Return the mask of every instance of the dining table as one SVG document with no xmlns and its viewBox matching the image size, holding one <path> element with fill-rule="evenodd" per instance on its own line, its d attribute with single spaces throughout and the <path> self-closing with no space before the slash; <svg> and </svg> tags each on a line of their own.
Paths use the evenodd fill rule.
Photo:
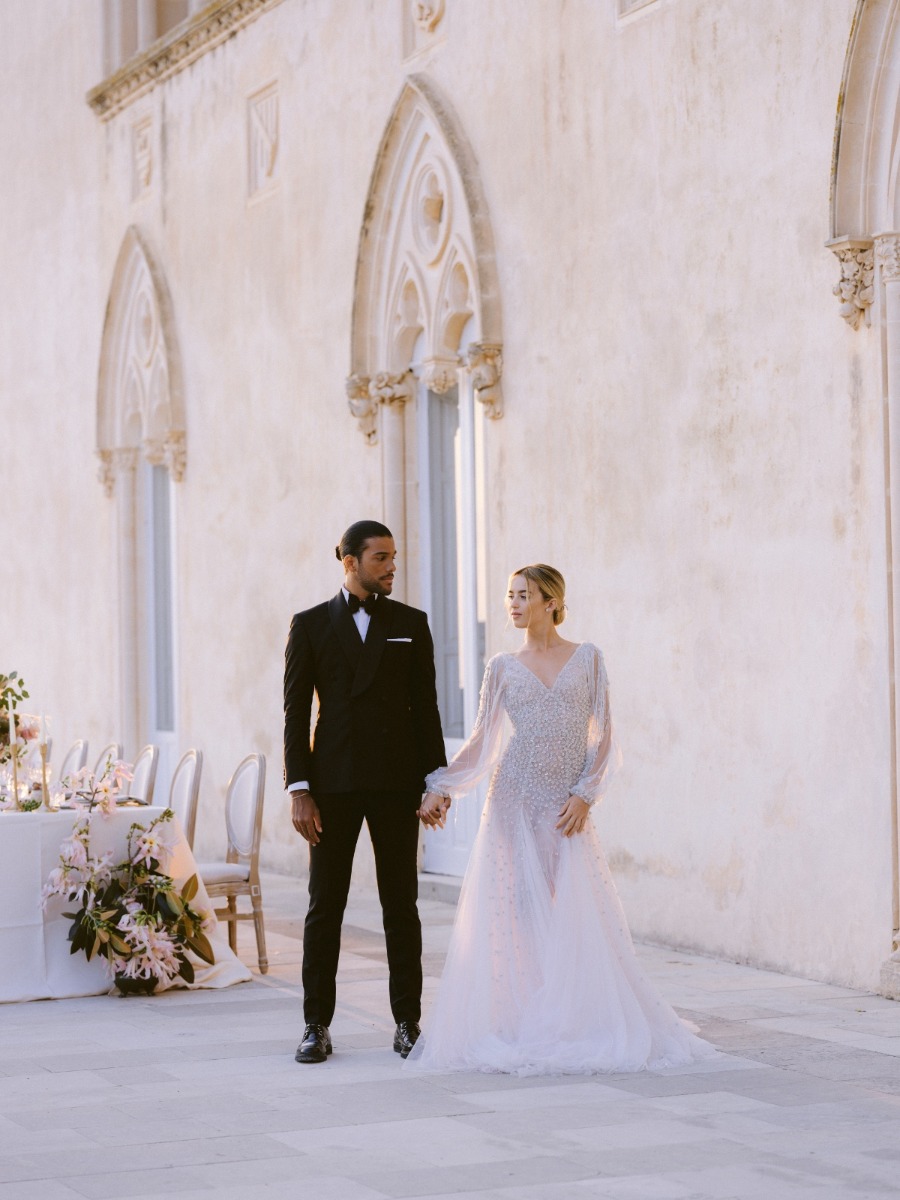
<svg viewBox="0 0 900 1200">
<path fill-rule="evenodd" d="M 72 955 L 68 936 L 73 921 L 64 915 L 79 905 L 55 894 L 43 905 L 42 890 L 52 870 L 59 865 L 60 844 L 69 837 L 85 810 L 73 809 L 0 812 L 0 1002 L 87 996 L 113 991 L 113 981 L 106 959 L 96 955 L 90 962 L 82 951 Z M 109 850 L 114 864 L 127 859 L 128 835 L 134 821 L 146 826 L 166 810 L 161 806 L 121 807 L 106 816 L 96 811 L 91 815 L 90 844 L 93 858 Z M 215 960 L 211 965 L 190 954 L 196 977 L 189 985 L 179 978 L 169 987 L 222 988 L 252 979 L 250 969 L 233 953 L 222 929 L 213 915 L 204 930 L 212 946 Z M 181 887 L 198 869 L 182 827 L 174 820 L 174 846 L 159 865 Z M 213 905 L 198 875 L 198 890 L 191 904 L 196 911 L 213 914 Z M 160 982 L 157 993 L 165 988 Z"/>
</svg>

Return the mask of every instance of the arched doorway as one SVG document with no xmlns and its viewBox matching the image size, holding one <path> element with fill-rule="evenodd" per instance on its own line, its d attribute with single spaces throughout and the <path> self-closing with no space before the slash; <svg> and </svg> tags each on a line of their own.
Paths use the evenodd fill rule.
<svg viewBox="0 0 900 1200">
<path fill-rule="evenodd" d="M 123 742 L 126 755 L 133 755 L 149 741 L 161 748 L 157 786 L 165 795 L 177 747 L 177 652 L 175 632 L 174 521 L 173 484 L 183 478 L 185 462 L 184 424 L 170 307 L 167 294 L 136 229 L 128 229 L 114 271 L 103 334 L 98 391 L 97 452 L 101 461 L 100 478 L 117 508 L 119 619 L 119 695 L 120 731 L 110 731 Z"/>
<path fill-rule="evenodd" d="M 398 540 L 405 565 L 397 596 L 427 610 L 435 637 L 438 693 L 444 729 L 451 752 L 474 723 L 484 659 L 485 583 L 487 555 L 484 454 L 485 422 L 501 417 L 501 314 L 492 234 L 474 158 L 450 108 L 424 77 L 412 76 L 406 83 L 385 128 L 369 187 L 357 261 L 347 399 L 364 437 L 382 455 L 382 514 Z M 426 842 L 426 870 L 462 874 L 477 824 L 479 805 L 456 806 L 446 830 Z"/>
<path fill-rule="evenodd" d="M 834 288 L 843 318 L 861 340 L 860 353 L 873 355 L 882 384 L 885 477 L 884 482 L 891 694 L 892 756 L 893 952 L 882 968 L 882 992 L 900 1000 L 900 807 L 900 755 L 900 714 L 896 677 L 900 632 L 900 185 L 900 0 L 858 0 L 845 62 L 836 127 L 832 173 L 831 238 L 827 244 L 840 261 L 840 279 Z"/>
</svg>

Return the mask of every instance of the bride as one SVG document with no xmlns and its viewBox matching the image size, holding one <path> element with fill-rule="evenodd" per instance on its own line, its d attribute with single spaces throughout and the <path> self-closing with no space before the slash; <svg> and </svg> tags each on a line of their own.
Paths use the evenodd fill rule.
<svg viewBox="0 0 900 1200">
<path fill-rule="evenodd" d="M 695 1036 L 656 992 L 639 965 L 591 813 L 619 762 L 610 718 L 608 681 L 602 654 L 593 644 L 565 641 L 556 630 L 565 617 L 564 577 L 553 568 L 539 563 L 514 572 L 506 600 L 512 624 L 526 634 L 518 653 L 495 655 L 486 666 L 476 727 L 450 764 L 430 774 L 419 814 L 425 826 L 442 826 L 451 801 L 469 793 L 480 780 L 491 774 L 486 806 L 463 885 L 446 962 L 429 1024 L 406 1062 L 414 1071 L 480 1070 L 523 1074 L 621 1072 L 681 1065 L 715 1052 Z"/>
</svg>

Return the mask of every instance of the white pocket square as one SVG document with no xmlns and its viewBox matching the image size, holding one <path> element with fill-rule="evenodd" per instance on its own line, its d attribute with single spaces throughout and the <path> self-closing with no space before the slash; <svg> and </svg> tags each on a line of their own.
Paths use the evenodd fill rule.
<svg viewBox="0 0 900 1200">
<path fill-rule="evenodd" d="M 387 642 L 402 643 L 411 643 L 413 638 L 405 637 L 400 638 L 390 638 L 386 639 Z"/>
</svg>

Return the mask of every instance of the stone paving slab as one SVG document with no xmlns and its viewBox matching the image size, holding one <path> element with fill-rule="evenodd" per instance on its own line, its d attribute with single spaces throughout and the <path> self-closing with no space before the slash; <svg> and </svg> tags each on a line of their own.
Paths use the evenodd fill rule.
<svg viewBox="0 0 900 1200">
<path fill-rule="evenodd" d="M 263 880 L 271 973 L 222 992 L 172 992 L 151 999 L 102 997 L 0 1006 L 0 1200 L 104 1200 L 118 1197 L 242 1200 L 383 1200 L 407 1198 L 486 1200 L 880 1200 L 900 1194 L 900 1006 L 881 997 L 649 946 L 637 947 L 642 961 L 667 998 L 723 1052 L 710 1062 L 654 1074 L 522 1078 L 487 1074 L 405 1077 L 393 1052 L 380 915 L 375 895 L 354 891 L 347 914 L 332 1057 L 325 1065 L 299 1066 L 292 1057 L 302 1029 L 300 975 L 304 887 L 299 880 L 269 875 Z M 439 899 L 421 902 L 425 926 L 426 1018 L 452 925 L 453 908 Z M 241 956 L 254 967 L 252 926 L 239 928 Z"/>
</svg>

